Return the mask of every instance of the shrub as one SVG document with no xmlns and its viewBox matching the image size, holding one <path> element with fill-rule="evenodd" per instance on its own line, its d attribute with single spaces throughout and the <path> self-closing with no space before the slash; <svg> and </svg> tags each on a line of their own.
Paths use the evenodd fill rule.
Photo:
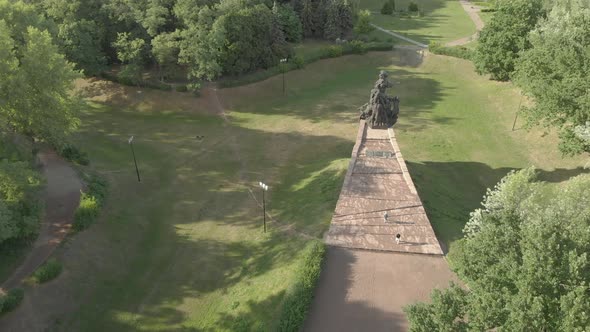
<svg viewBox="0 0 590 332">
<path fill-rule="evenodd" d="M 0 297 L 0 314 L 6 313 L 11 311 L 15 309 L 20 303 L 24 297 L 24 290 L 20 288 L 14 288 L 7 292 L 8 293 Z"/>
<path fill-rule="evenodd" d="M 175 87 L 175 91 L 180 92 L 187 92 L 188 90 L 188 89 L 187 85 L 178 85 Z"/>
<path fill-rule="evenodd" d="M 410 2 L 408 5 L 408 11 L 411 12 L 417 12 L 419 11 L 419 7 L 418 6 L 415 2 L 411 1 Z"/>
<path fill-rule="evenodd" d="M 431 42 L 429 46 L 429 51 L 435 54 L 450 56 L 465 59 L 470 61 L 473 54 L 473 51 L 469 49 L 462 46 L 447 47 L 435 42 Z"/>
<path fill-rule="evenodd" d="M 346 53 L 357 54 L 363 54 L 367 52 L 367 48 L 365 43 L 361 41 L 356 40 L 352 40 L 354 41 L 349 42 L 347 46 L 348 46 L 349 50 L 350 51 Z"/>
<path fill-rule="evenodd" d="M 484 12 L 496 12 L 496 9 L 494 8 L 483 8 L 479 11 Z"/>
<path fill-rule="evenodd" d="M 370 23 L 371 23 L 371 14 L 369 10 L 361 10 L 360 12 L 359 10 L 357 21 L 354 27 L 354 32 L 358 34 L 365 34 L 369 33 L 375 29 Z"/>
<path fill-rule="evenodd" d="M 300 56 L 295 56 L 292 58 L 292 62 L 293 64 L 296 69 L 300 69 L 304 68 L 305 64 L 305 60 Z"/>
<path fill-rule="evenodd" d="M 87 153 L 80 151 L 76 146 L 69 144 L 65 144 L 61 149 L 60 154 L 61 156 L 70 161 L 81 165 L 88 165 L 90 162 Z"/>
<path fill-rule="evenodd" d="M 309 243 L 305 250 L 303 262 L 298 274 L 294 286 L 286 293 L 280 317 L 278 331 L 291 331 L 295 332 L 300 331 L 302 325 L 306 317 L 308 309 L 312 302 L 314 290 L 320 275 L 322 263 L 325 255 L 325 245 L 320 240 Z"/>
<path fill-rule="evenodd" d="M 92 224 L 98 216 L 108 190 L 107 182 L 101 178 L 95 175 L 85 175 L 85 181 L 87 185 L 87 192 L 82 193 L 79 206 L 75 213 L 73 226 L 74 230 L 79 231 L 84 230 Z"/>
<path fill-rule="evenodd" d="M 367 51 L 390 51 L 392 50 L 394 45 L 392 40 L 391 40 L 387 42 L 371 42 L 366 44 L 365 47 Z"/>
<path fill-rule="evenodd" d="M 329 46 L 327 49 L 327 57 L 334 58 L 339 57 L 343 55 L 343 47 L 334 45 L 333 46 Z"/>
<path fill-rule="evenodd" d="M 381 9 L 381 14 L 386 15 L 392 15 L 394 11 L 394 8 L 392 7 L 390 2 L 389 1 L 385 3 L 384 3 Z"/>
<path fill-rule="evenodd" d="M 63 268 L 61 263 L 54 259 L 50 259 L 33 273 L 31 277 L 32 281 L 36 283 L 43 283 L 51 280 L 57 277 L 61 273 Z"/>
</svg>

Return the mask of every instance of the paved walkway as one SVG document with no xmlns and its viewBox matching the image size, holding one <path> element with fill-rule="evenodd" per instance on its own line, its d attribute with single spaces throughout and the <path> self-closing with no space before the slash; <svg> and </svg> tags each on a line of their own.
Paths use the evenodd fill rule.
<svg viewBox="0 0 590 332">
<path fill-rule="evenodd" d="M 405 41 L 420 47 L 421 48 L 428 48 L 428 45 L 421 43 L 406 37 L 402 35 L 383 28 L 381 27 L 371 23 L 371 24 L 374 28 L 394 37 Z"/>
<path fill-rule="evenodd" d="M 407 254 L 388 252 L 379 252 L 330 247 L 328 250 L 325 264 L 323 268 L 313 302 L 304 327 L 304 331 L 317 332 L 333 331 L 352 332 L 408 331 L 408 323 L 402 307 L 415 302 L 428 300 L 432 288 L 447 288 L 451 280 L 458 280 L 449 269 L 443 256 Z"/>
<path fill-rule="evenodd" d="M 4 282 L 0 288 L 0 293 L 17 286 L 47 260 L 69 231 L 74 214 L 79 202 L 82 184 L 75 170 L 53 151 L 40 152 L 39 158 L 43 166 L 42 172 L 47 182 L 45 190 L 45 215 L 41 224 L 40 234 L 35 242 L 31 251 L 23 263 L 13 274 L 9 279 Z"/>
<path fill-rule="evenodd" d="M 328 245 L 352 248 L 441 255 L 443 254 L 406 166 L 398 146 L 393 129 L 371 129 L 361 120 L 351 160 L 329 229 L 324 238 Z M 397 233 L 401 234 L 401 240 L 399 244 L 394 241 Z M 384 217 L 386 212 L 388 216 L 386 221 Z"/>
</svg>

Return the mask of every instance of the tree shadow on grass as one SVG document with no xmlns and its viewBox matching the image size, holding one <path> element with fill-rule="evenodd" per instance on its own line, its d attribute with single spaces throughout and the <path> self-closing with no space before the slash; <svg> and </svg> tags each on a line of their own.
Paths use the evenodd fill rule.
<svg viewBox="0 0 590 332">
<path fill-rule="evenodd" d="M 493 168 L 483 163 L 475 162 L 416 162 L 406 161 L 410 173 L 425 207 L 429 219 L 440 242 L 447 248 L 450 243 L 462 237 L 462 230 L 469 217 L 469 213 L 480 207 L 487 188 L 492 188 L 505 176 L 511 171 L 520 169 L 508 167 Z M 564 181 L 581 174 L 590 174 L 590 170 L 579 168 L 572 169 L 538 170 L 538 180 L 555 183 Z"/>
</svg>

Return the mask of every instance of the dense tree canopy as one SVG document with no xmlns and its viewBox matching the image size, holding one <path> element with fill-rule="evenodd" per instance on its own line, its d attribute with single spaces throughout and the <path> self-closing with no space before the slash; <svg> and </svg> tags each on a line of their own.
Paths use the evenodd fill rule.
<svg viewBox="0 0 590 332">
<path fill-rule="evenodd" d="M 497 10 L 491 20 L 483 29 L 480 33 L 479 42 L 472 59 L 476 67 L 476 70 L 481 74 L 490 74 L 492 79 L 505 81 L 509 79 L 513 71 L 520 51 L 529 49 L 531 45 L 528 39 L 528 34 L 535 26 L 538 20 L 544 15 L 543 0 L 499 0 L 496 5 Z"/>
<path fill-rule="evenodd" d="M 71 94 L 72 82 L 79 75 L 73 69 L 73 65 L 65 60 L 52 40 L 50 33 L 46 30 L 41 30 L 46 26 L 44 20 L 33 11 L 31 6 L 18 2 L 13 5 L 6 5 L 6 0 L 1 0 L 0 5 L 0 92 L 0 123 L 12 130 L 33 139 L 45 140 L 56 146 L 62 145 L 68 133 L 77 126 L 78 121 L 75 115 L 77 100 Z"/>
<path fill-rule="evenodd" d="M 543 123 L 560 129 L 560 150 L 566 154 L 577 154 L 585 151 L 590 153 L 590 143 L 577 136 L 575 130 L 576 126 L 583 126 L 590 118 L 590 2 L 581 0 L 562 0 L 556 2 L 555 6 L 546 19 L 541 20 L 540 25 L 529 35 L 532 48 L 522 53 L 515 75 L 515 79 L 526 95 L 534 97 L 535 103 L 533 107 L 525 109 L 529 124 Z"/>
<path fill-rule="evenodd" d="M 489 330 L 522 331 L 583 331 L 590 327 L 590 204 L 590 178 L 586 176 L 576 177 L 549 192 L 547 186 L 535 181 L 535 171 L 531 168 L 507 175 L 493 190 L 489 190 L 483 202 L 483 208 L 475 211 L 464 230 L 466 237 L 453 249 L 450 259 L 453 267 L 470 290 L 464 291 L 456 287 L 433 293 L 433 304 L 417 304 L 406 309 L 411 323 L 411 331 L 457 331 L 466 330 L 485 331 Z"/>
</svg>

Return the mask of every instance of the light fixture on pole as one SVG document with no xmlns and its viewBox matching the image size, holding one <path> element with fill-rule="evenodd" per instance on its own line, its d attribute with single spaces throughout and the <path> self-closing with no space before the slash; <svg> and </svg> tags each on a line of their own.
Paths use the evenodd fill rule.
<svg viewBox="0 0 590 332">
<path fill-rule="evenodd" d="M 283 89 L 283 95 L 285 95 L 285 79 L 286 63 L 288 60 L 288 58 L 282 58 L 284 59 L 280 59 L 281 67 L 282 67 Z"/>
<path fill-rule="evenodd" d="M 263 221 L 264 233 L 266 233 L 266 221 L 265 196 L 265 192 L 268 191 L 268 186 L 262 182 L 259 182 L 259 186 L 262 190 L 263 208 Z"/>
<path fill-rule="evenodd" d="M 128 140 L 128 142 L 131 148 L 132 153 L 135 166 L 138 182 L 141 182 L 140 177 L 140 176 L 136 159 L 135 152 L 134 154 L 133 142 L 134 136 L 131 136 Z"/>
</svg>

